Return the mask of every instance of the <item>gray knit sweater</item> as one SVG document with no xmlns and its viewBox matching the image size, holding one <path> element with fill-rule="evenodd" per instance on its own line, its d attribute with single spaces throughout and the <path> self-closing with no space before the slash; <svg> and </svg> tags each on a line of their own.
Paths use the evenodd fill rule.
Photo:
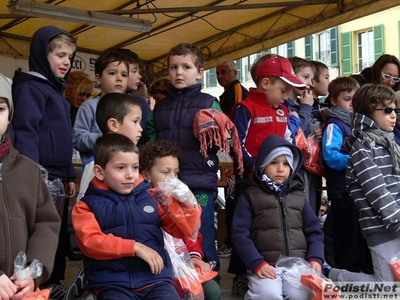
<svg viewBox="0 0 400 300">
<path fill-rule="evenodd" d="M 348 142 L 351 147 L 349 160 L 346 171 L 346 175 L 347 187 L 351 197 L 355 203 L 360 212 L 359 219 L 360 226 L 369 246 L 377 245 L 391 240 L 400 236 L 400 175 L 396 175 L 393 170 L 390 150 L 376 143 L 367 143 L 361 140 L 359 136 L 360 131 L 366 131 L 370 128 L 378 129 L 379 128 L 373 120 L 361 114 L 355 113 L 352 125 L 352 136 Z"/>
</svg>

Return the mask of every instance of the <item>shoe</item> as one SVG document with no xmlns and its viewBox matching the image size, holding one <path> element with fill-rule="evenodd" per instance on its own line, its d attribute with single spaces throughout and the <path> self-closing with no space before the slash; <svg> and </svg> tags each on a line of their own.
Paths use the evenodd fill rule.
<svg viewBox="0 0 400 300">
<path fill-rule="evenodd" d="M 230 257 L 232 252 L 232 249 L 228 247 L 225 244 L 219 248 L 218 251 L 218 256 L 223 258 L 226 257 Z"/>
<path fill-rule="evenodd" d="M 246 273 L 241 275 L 236 275 L 233 279 L 233 283 L 231 291 L 231 294 L 236 295 L 240 295 L 238 296 L 244 297 L 248 290 L 248 282 Z"/>
<path fill-rule="evenodd" d="M 64 299 L 65 295 L 65 291 L 66 293 L 64 286 L 61 284 L 55 284 L 51 287 L 47 287 L 50 289 L 50 293 L 49 300 L 55 300 Z"/>
<path fill-rule="evenodd" d="M 83 259 L 83 258 L 82 254 L 80 254 L 76 252 L 71 248 L 70 247 L 67 251 L 66 255 L 70 261 L 78 261 Z"/>
<path fill-rule="evenodd" d="M 322 271 L 321 271 L 324 276 L 328 278 L 329 278 L 329 273 L 332 268 L 330 265 L 325 262 L 324 262 L 322 266 Z"/>
</svg>

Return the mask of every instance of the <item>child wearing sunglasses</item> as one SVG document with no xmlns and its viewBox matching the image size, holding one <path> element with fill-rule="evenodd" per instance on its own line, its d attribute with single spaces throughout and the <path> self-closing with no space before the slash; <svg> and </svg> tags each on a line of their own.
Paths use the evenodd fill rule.
<svg viewBox="0 0 400 300">
<path fill-rule="evenodd" d="M 353 117 L 351 127 L 352 134 L 346 142 L 350 149 L 350 155 L 346 171 L 346 181 L 349 194 L 359 211 L 359 223 L 368 246 L 371 252 L 374 274 L 356 273 L 338 269 L 331 269 L 328 277 L 334 281 L 383 282 L 392 282 L 396 281 L 390 268 L 388 261 L 397 254 L 400 248 L 400 207 L 399 203 L 400 197 L 400 147 L 395 143 L 393 130 L 396 124 L 396 114 L 400 109 L 396 107 L 397 100 L 395 94 L 391 88 L 381 85 L 366 84 L 355 93 L 352 100 L 353 110 Z"/>
</svg>

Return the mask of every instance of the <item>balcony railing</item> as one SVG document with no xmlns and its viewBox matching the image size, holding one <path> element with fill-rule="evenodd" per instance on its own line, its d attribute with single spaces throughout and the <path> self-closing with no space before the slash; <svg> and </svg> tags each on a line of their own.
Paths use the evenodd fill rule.
<svg viewBox="0 0 400 300">
<path fill-rule="evenodd" d="M 330 50 L 326 50 L 324 51 L 316 52 L 316 60 L 321 62 L 329 66 L 330 66 L 331 62 L 331 52 Z"/>
</svg>

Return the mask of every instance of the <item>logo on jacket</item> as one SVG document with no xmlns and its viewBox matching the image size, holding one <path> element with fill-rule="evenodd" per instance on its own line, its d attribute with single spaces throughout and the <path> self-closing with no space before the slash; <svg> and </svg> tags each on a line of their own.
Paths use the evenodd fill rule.
<svg viewBox="0 0 400 300">
<path fill-rule="evenodd" d="M 281 109 L 277 109 L 276 112 L 278 116 L 284 116 L 285 112 Z"/>
<path fill-rule="evenodd" d="M 147 213 L 153 213 L 155 211 L 154 207 L 147 205 L 149 206 L 146 206 L 142 209 Z"/>
<path fill-rule="evenodd" d="M 212 160 L 208 160 L 207 163 L 209 167 L 210 167 L 214 166 L 214 162 Z"/>
</svg>

